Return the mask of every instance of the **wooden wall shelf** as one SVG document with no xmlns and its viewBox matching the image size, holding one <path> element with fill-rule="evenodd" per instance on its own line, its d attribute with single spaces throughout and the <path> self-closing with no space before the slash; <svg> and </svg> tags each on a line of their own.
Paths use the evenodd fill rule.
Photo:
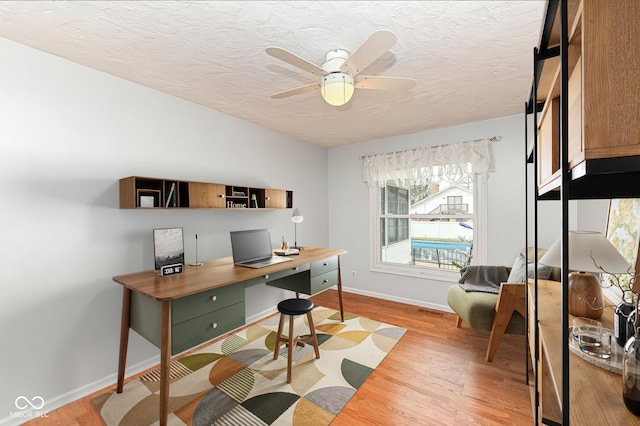
<svg viewBox="0 0 640 426">
<path fill-rule="evenodd" d="M 171 179 L 131 176 L 120 180 L 120 209 L 166 209 L 181 208 L 204 209 L 249 210 L 282 209 L 290 209 L 293 205 L 293 191 L 287 190 L 242 186 L 214 183 L 184 181 Z"/>
<path fill-rule="evenodd" d="M 533 236 L 536 249 L 540 219 L 537 212 L 537 203 L 544 200 L 558 200 L 561 204 L 562 238 L 568 238 L 570 209 L 569 200 L 589 199 L 640 198 L 640 128 L 637 124 L 640 108 L 637 98 L 640 84 L 636 71 L 640 65 L 640 28 L 637 24 L 638 4 L 636 0 L 547 0 L 542 33 L 533 64 L 534 78 L 524 114 L 534 114 L 533 138 L 527 131 L 525 137 L 527 162 L 533 163 Z M 594 366 L 571 353 L 568 346 L 569 310 L 565 294 L 568 271 L 562 270 L 562 283 L 542 280 L 529 283 L 528 335 L 533 367 L 532 399 L 536 424 L 618 424 L 631 425 L 640 424 L 640 418 L 627 411 L 622 400 L 621 377 Z M 610 329 L 612 309 L 607 309 L 600 321 Z M 529 229 L 529 213 L 525 208 L 525 227 Z M 528 177 L 525 177 L 525 194 L 530 192 Z M 569 249 L 563 246 L 563 259 L 567 259 Z M 531 235 L 527 232 L 527 247 Z"/>
</svg>

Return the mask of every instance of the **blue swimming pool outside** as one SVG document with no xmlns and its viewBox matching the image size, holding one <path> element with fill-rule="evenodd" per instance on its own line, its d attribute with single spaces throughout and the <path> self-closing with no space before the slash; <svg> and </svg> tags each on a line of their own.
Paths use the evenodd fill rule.
<svg viewBox="0 0 640 426">
<path fill-rule="evenodd" d="M 420 248 L 432 249 L 451 250 L 455 250 L 468 251 L 472 245 L 470 243 L 462 242 L 447 242 L 435 241 L 415 240 L 411 240 L 411 249 Z"/>
</svg>

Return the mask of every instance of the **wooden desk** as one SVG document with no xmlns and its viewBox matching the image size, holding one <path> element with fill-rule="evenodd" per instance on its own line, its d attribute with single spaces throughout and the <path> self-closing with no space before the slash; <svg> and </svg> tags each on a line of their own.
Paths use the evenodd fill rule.
<svg viewBox="0 0 640 426">
<path fill-rule="evenodd" d="M 570 384 L 570 424 L 581 425 L 640 425 L 640 418 L 632 414 L 625 408 L 622 396 L 622 377 L 593 365 L 570 352 L 569 358 L 570 370 L 569 376 Z M 540 334 L 541 368 L 548 373 L 541 386 L 542 407 L 552 414 L 548 417 L 561 423 L 561 414 L 558 408 L 561 406 L 562 350 L 567 343 L 562 341 L 561 324 L 561 291 L 560 282 L 544 280 L 538 280 L 538 290 L 539 304 L 538 319 Z M 613 308 L 610 306 L 605 308 L 603 315 L 599 320 L 605 328 L 613 329 Z M 533 286 L 529 285 L 530 304 L 533 300 Z"/>
<path fill-rule="evenodd" d="M 118 394 L 123 391 L 129 333 L 131 327 L 160 348 L 160 393 L 159 416 L 161 426 L 167 424 L 169 389 L 169 370 L 171 355 L 177 353 L 221 335 L 244 324 L 244 288 L 261 283 L 306 294 L 313 294 L 337 284 L 341 317 L 344 322 L 340 255 L 347 252 L 343 250 L 305 247 L 298 256 L 293 256 L 291 261 L 257 269 L 234 266 L 231 257 L 209 260 L 199 267 L 185 266 L 183 274 L 161 277 L 153 270 L 112 277 L 114 281 L 123 285 L 123 296 L 117 389 Z M 219 311 L 221 320 L 225 322 L 229 314 L 240 315 L 242 319 L 224 323 L 220 328 L 216 320 L 211 321 Z M 172 333 L 191 334 L 177 346 L 172 345 Z M 191 330 L 204 325 L 204 330 Z"/>
</svg>

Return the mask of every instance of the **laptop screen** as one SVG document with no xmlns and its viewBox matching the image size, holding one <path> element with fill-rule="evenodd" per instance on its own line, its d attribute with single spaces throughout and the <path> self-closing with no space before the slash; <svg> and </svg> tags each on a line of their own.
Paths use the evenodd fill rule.
<svg viewBox="0 0 640 426">
<path fill-rule="evenodd" d="M 271 257 L 273 254 L 270 233 L 269 229 L 255 229 L 253 230 L 231 231 L 230 234 L 233 260 L 234 264 L 242 262 Z"/>
</svg>

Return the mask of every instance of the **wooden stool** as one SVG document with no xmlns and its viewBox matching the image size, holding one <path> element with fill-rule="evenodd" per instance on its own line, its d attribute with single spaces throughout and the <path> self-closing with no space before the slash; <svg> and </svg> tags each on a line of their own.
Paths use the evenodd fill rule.
<svg viewBox="0 0 640 426">
<path fill-rule="evenodd" d="M 287 383 L 291 383 L 291 373 L 294 348 L 298 346 L 304 347 L 306 343 L 310 340 L 314 347 L 316 358 L 320 358 L 319 349 L 311 312 L 314 307 L 314 303 L 306 299 L 288 299 L 279 303 L 277 308 L 280 313 L 280 318 L 274 352 L 274 360 L 278 359 L 281 342 L 287 343 L 288 351 L 287 374 Z M 294 338 L 294 317 L 303 314 L 307 315 L 311 336 L 301 340 L 297 334 Z M 284 324 L 285 316 L 289 316 L 289 334 L 287 338 L 282 335 Z"/>
</svg>

